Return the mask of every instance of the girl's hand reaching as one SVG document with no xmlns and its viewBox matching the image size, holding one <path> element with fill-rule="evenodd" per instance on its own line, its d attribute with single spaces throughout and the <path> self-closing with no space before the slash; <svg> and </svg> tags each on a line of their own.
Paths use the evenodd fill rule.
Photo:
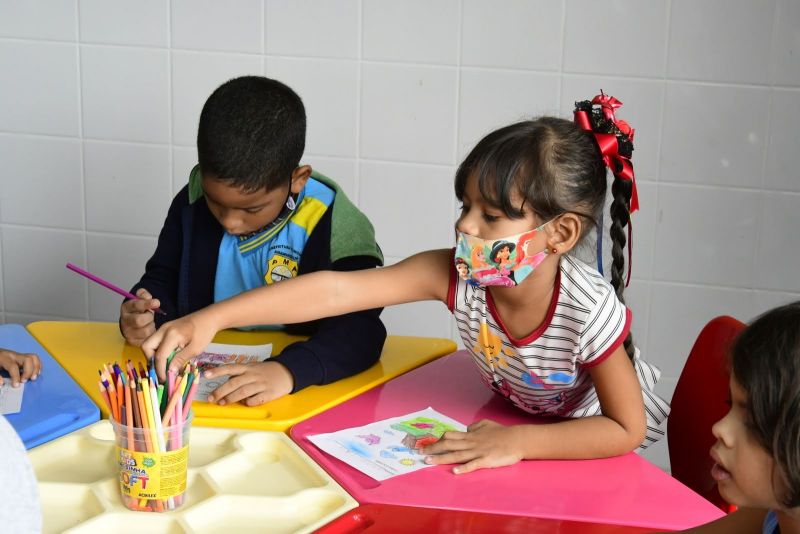
<svg viewBox="0 0 800 534">
<path fill-rule="evenodd" d="M 201 310 L 176 320 L 165 323 L 142 343 L 141 347 L 146 357 L 155 357 L 155 366 L 159 379 L 164 380 L 166 376 L 166 361 L 171 354 L 175 353 L 169 368 L 177 372 L 183 368 L 188 361 L 202 352 L 212 340 L 218 329 L 211 313 Z"/>
<path fill-rule="evenodd" d="M 5 370 L 9 373 L 10 378 L 13 387 L 18 387 L 21 381 L 23 383 L 29 379 L 36 380 L 41 372 L 41 362 L 37 354 L 23 354 L 10 350 L 0 349 L 0 369 Z M 5 381 L 0 375 L 0 386 Z"/>
<path fill-rule="evenodd" d="M 469 426 L 466 432 L 460 432 L 452 431 L 444 433 L 441 440 L 422 449 L 422 453 L 427 455 L 425 462 L 431 464 L 446 464 L 457 463 L 464 464 L 454 468 L 453 473 L 461 474 L 484 468 L 500 467 L 514 464 L 523 459 L 522 448 L 520 444 L 520 426 L 505 426 L 490 420 L 482 420 Z"/>
</svg>

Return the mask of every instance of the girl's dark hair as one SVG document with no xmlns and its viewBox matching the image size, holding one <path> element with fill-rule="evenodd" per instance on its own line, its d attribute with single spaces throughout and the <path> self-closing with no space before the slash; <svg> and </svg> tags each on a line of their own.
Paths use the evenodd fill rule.
<svg viewBox="0 0 800 534">
<path fill-rule="evenodd" d="M 583 238 L 591 227 L 596 227 L 603 208 L 607 189 L 606 167 L 593 133 L 582 129 L 572 121 L 553 117 L 541 117 L 534 120 L 519 122 L 490 133 L 477 144 L 458 168 L 455 180 L 455 191 L 458 199 L 462 200 L 468 178 L 475 175 L 483 199 L 510 218 L 522 218 L 526 209 L 531 209 L 543 222 L 565 213 L 574 213 L 584 219 Z M 624 255 L 622 251 L 627 241 L 624 230 L 630 219 L 629 212 L 631 183 L 615 178 L 612 187 L 613 201 L 611 205 L 612 272 L 611 283 L 620 301 L 624 303 Z M 632 359 L 635 352 L 630 332 L 624 342 L 626 352 Z M 512 205 L 512 196 L 524 199 L 521 205 Z"/>
<path fill-rule="evenodd" d="M 197 145 L 200 168 L 204 176 L 210 174 L 248 192 L 252 192 L 265 188 L 270 189 L 289 182 L 292 173 L 299 164 L 305 147 L 306 119 L 305 110 L 301 99 L 292 89 L 278 81 L 258 76 L 244 76 L 229 80 L 214 91 L 205 103 L 200 116 L 197 139 Z"/>
<path fill-rule="evenodd" d="M 763 448 L 771 454 L 785 481 L 787 490 L 782 504 L 788 508 L 800 507 L 800 302 L 794 302 L 767 312 L 759 317 L 740 333 L 731 348 L 730 361 L 733 376 L 747 394 L 748 422 L 749 429 Z"/>
</svg>

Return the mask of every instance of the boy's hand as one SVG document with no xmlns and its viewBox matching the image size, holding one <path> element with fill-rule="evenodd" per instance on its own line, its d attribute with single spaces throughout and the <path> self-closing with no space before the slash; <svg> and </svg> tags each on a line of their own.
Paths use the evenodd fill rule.
<svg viewBox="0 0 800 534">
<path fill-rule="evenodd" d="M 202 376 L 209 379 L 221 376 L 230 376 L 231 378 L 219 387 L 208 397 L 208 401 L 222 405 L 243 401 L 246 406 L 257 406 L 291 393 L 293 386 L 293 377 L 286 367 L 279 363 L 266 361 L 250 364 L 237 364 L 223 365 L 206 371 Z"/>
<path fill-rule="evenodd" d="M 523 459 L 521 452 L 522 448 L 517 444 L 518 431 L 516 426 L 504 426 L 489 420 L 482 420 L 469 426 L 466 432 L 446 431 L 439 441 L 423 448 L 423 454 L 432 455 L 425 458 L 425 462 L 431 464 L 447 464 L 456 463 L 465 464 L 452 469 L 455 474 L 467 473 L 479 469 L 505 466 L 514 464 Z"/>
<path fill-rule="evenodd" d="M 21 381 L 23 383 L 29 379 L 36 380 L 41 372 L 41 362 L 37 354 L 23 354 L 10 350 L 0 349 L 0 368 L 8 371 L 13 387 L 18 387 Z M 0 375 L 0 385 L 2 385 L 4 379 Z"/>
<path fill-rule="evenodd" d="M 158 377 L 163 381 L 166 377 L 166 361 L 171 354 L 175 353 L 169 368 L 177 372 L 183 368 L 188 361 L 202 352 L 212 340 L 219 329 L 214 322 L 209 314 L 201 310 L 179 319 L 165 323 L 156 331 L 140 344 L 145 356 L 155 358 L 155 366 Z"/>
<path fill-rule="evenodd" d="M 158 299 L 154 299 L 150 293 L 144 288 L 139 288 L 136 293 L 140 300 L 130 300 L 126 301 L 121 305 L 120 314 L 120 323 L 121 331 L 127 342 L 133 345 L 138 346 L 156 331 L 153 310 L 159 307 L 160 303 Z"/>
</svg>

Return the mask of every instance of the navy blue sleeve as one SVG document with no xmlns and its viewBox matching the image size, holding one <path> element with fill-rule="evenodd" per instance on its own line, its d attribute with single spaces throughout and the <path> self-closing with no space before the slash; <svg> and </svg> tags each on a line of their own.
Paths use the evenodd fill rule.
<svg viewBox="0 0 800 534">
<path fill-rule="evenodd" d="M 138 283 L 130 291 L 135 294 L 139 288 L 144 288 L 154 297 L 160 299 L 160 308 L 167 315 L 155 314 L 156 326 L 161 326 L 165 321 L 172 320 L 178 317 L 177 297 L 183 240 L 182 217 L 183 208 L 188 205 L 188 188 L 184 187 L 174 199 L 168 211 L 166 219 L 159 235 L 156 249 L 152 257 L 147 261 L 144 274 Z"/>
<path fill-rule="evenodd" d="M 292 344 L 272 360 L 282 363 L 294 377 L 294 393 L 310 385 L 328 384 L 364 371 L 378 361 L 386 338 L 386 330 L 380 318 L 381 309 L 373 309 L 329 318 L 313 322 L 286 326 L 289 333 L 311 335 L 308 340 Z M 330 262 L 330 209 L 312 233 L 302 255 L 299 268 L 299 275 L 321 270 L 350 271 L 379 267 L 379 261 L 374 257 L 358 256 L 344 258 L 334 263 Z"/>
</svg>

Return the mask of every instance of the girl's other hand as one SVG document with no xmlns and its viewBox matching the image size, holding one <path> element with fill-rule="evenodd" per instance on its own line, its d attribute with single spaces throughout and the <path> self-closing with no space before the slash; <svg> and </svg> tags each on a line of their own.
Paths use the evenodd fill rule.
<svg viewBox="0 0 800 534">
<path fill-rule="evenodd" d="M 523 459 L 522 448 L 518 445 L 519 435 L 518 426 L 505 426 L 489 420 L 482 420 L 469 426 L 466 432 L 446 432 L 439 441 L 424 448 L 421 453 L 428 455 L 425 459 L 426 463 L 438 465 L 455 463 L 464 464 L 453 468 L 453 472 L 457 474 L 467 473 L 479 469 L 505 466 L 514 464 Z"/>
<path fill-rule="evenodd" d="M 26 354 L 20 353 L 10 350 L 0 349 L 0 369 L 4 369 L 9 373 L 11 382 L 13 387 L 18 387 L 20 382 L 25 383 L 29 379 L 36 380 L 41 372 L 41 362 L 37 354 Z M 2 385 L 4 380 L 0 375 L 0 385 Z"/>
</svg>

